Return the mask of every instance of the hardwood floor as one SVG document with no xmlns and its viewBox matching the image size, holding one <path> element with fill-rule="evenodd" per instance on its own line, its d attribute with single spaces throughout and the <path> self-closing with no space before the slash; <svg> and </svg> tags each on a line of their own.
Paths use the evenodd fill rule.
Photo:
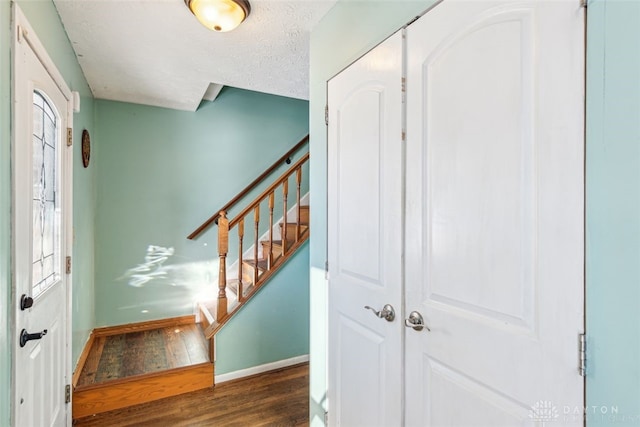
<svg viewBox="0 0 640 427">
<path fill-rule="evenodd" d="M 307 363 L 217 385 L 212 389 L 202 390 L 79 419 L 74 421 L 74 426 L 80 427 L 99 426 L 119 427 L 132 426 L 176 427 L 181 426 L 199 427 L 203 426 L 238 427 L 269 426 L 307 426 L 309 414 L 309 367 Z"/>
<path fill-rule="evenodd" d="M 76 385 L 80 387 L 133 376 L 171 369 L 200 364 L 208 361 L 208 347 L 202 331 L 198 324 L 189 324 L 107 336 L 96 337 Z"/>
</svg>

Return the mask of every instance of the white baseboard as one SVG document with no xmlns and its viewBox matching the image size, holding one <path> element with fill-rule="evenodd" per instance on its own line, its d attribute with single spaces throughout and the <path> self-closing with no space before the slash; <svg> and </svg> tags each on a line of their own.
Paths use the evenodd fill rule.
<svg viewBox="0 0 640 427">
<path fill-rule="evenodd" d="M 309 355 L 302 355 L 291 358 L 273 362 L 253 367 L 215 376 L 215 384 L 217 384 L 233 380 L 258 374 L 294 365 L 307 362 L 309 361 Z"/>
</svg>

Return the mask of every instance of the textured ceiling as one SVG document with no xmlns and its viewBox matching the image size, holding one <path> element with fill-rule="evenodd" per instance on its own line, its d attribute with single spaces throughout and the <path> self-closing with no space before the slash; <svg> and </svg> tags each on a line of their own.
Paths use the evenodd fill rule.
<svg viewBox="0 0 640 427">
<path fill-rule="evenodd" d="M 245 22 L 231 32 L 219 33 L 208 30 L 198 22 L 181 0 L 54 0 L 64 25 L 95 98 L 123 101 L 191 111 L 196 110 L 210 84 L 230 86 L 295 98 L 308 99 L 309 45 L 310 30 L 333 5 L 336 0 L 251 0 L 251 13 Z"/>
</svg>

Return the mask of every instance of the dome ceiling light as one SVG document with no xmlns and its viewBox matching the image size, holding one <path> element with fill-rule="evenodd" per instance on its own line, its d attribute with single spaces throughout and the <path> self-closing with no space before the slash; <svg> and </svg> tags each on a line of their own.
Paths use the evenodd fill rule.
<svg viewBox="0 0 640 427">
<path fill-rule="evenodd" d="M 247 18 L 250 12 L 250 5 L 248 1 L 244 0 L 185 0 L 185 3 L 200 22 L 206 27 L 214 31 L 221 32 L 226 32 L 234 29 Z"/>
</svg>

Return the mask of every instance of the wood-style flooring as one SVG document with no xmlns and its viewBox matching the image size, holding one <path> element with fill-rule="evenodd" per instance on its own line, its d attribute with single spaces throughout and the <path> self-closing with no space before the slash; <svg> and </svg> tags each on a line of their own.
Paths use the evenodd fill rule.
<svg viewBox="0 0 640 427">
<path fill-rule="evenodd" d="M 202 390 L 143 404 L 79 419 L 74 421 L 74 426 L 80 427 L 99 426 L 119 427 L 132 426 L 177 427 L 182 426 L 199 427 L 203 426 L 236 427 L 273 426 L 307 426 L 309 414 L 309 367 L 306 363 L 254 376 L 216 385 L 215 388 Z"/>
<path fill-rule="evenodd" d="M 150 330 L 132 332 L 114 335 L 96 337 L 78 380 L 77 387 L 81 387 L 129 377 L 204 363 L 209 361 L 207 342 L 199 324 L 187 324 Z"/>
</svg>

